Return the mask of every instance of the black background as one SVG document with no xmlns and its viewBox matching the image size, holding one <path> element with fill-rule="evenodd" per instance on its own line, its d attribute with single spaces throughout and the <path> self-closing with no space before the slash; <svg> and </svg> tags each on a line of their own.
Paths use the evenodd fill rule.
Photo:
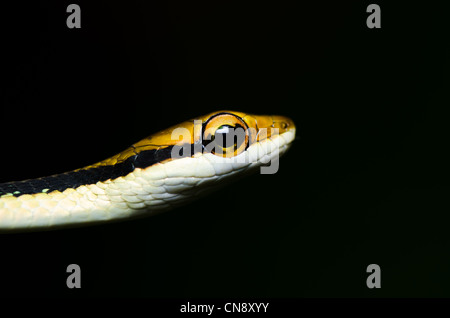
<svg viewBox="0 0 450 318">
<path fill-rule="evenodd" d="M 81 8 L 81 29 L 67 29 L 66 22 L 68 1 L 19 2 L 1 7 L 1 148 L 0 182 L 32 178 L 63 172 L 105 159 L 142 138 L 178 122 L 221 109 L 290 116 L 296 123 L 299 138 L 281 161 L 276 175 L 255 175 L 182 208 L 146 219 L 102 226 L 41 233 L 0 235 L 0 296 L 50 296 L 241 297 L 450 297 L 450 181 L 448 141 L 450 63 L 448 13 L 442 2 L 373 1 L 381 6 L 381 29 L 367 29 L 366 22 L 368 1 L 255 2 L 233 1 L 75 1 Z M 66 267 L 74 262 L 82 267 L 82 289 L 72 291 L 66 287 Z M 381 289 L 366 288 L 366 266 L 374 263 L 382 266 Z"/>
</svg>

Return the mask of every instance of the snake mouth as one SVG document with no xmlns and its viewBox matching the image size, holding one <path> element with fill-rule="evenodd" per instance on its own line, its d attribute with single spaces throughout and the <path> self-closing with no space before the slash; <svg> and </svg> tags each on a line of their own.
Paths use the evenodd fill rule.
<svg viewBox="0 0 450 318">
<path fill-rule="evenodd" d="M 249 157 L 254 166 L 259 167 L 261 174 L 273 174 L 277 172 L 279 167 L 279 157 L 283 155 L 291 146 L 293 141 L 295 140 L 296 130 L 294 123 L 289 118 L 277 116 L 274 120 L 274 127 L 270 129 L 275 129 L 277 133 L 273 133 L 263 139 L 259 139 L 255 145 L 249 148 Z"/>
</svg>

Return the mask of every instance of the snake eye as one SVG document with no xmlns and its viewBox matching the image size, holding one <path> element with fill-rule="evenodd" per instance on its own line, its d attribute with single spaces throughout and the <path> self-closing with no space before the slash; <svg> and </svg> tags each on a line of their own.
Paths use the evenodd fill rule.
<svg viewBox="0 0 450 318">
<path fill-rule="evenodd" d="M 246 130 L 247 125 L 243 120 L 236 116 L 229 114 L 220 114 L 210 118 L 204 125 L 203 141 L 205 152 L 210 152 L 218 156 L 229 157 L 235 156 L 243 152 L 246 148 L 248 144 L 248 133 Z"/>
</svg>

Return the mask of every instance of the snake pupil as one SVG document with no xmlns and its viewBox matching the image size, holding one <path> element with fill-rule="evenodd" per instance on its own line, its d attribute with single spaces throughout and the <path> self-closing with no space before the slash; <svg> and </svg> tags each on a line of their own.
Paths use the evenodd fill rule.
<svg viewBox="0 0 450 318">
<path fill-rule="evenodd" d="M 217 129 L 215 133 L 214 138 L 216 142 L 216 145 L 222 148 L 228 148 L 232 146 L 231 143 L 230 139 L 231 139 L 229 135 L 233 127 L 232 127 L 228 125 L 222 125 Z M 231 144 L 227 144 L 228 141 Z"/>
<path fill-rule="evenodd" d="M 244 141 L 245 137 L 245 133 L 243 128 L 239 124 L 235 127 L 228 125 L 220 125 L 215 132 L 214 136 L 215 144 L 219 147 L 223 149 L 223 151 L 236 151 Z"/>
</svg>

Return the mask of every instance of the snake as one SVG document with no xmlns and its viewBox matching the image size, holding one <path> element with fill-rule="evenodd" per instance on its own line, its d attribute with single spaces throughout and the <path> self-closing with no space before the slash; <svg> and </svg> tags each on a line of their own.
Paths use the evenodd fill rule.
<svg viewBox="0 0 450 318">
<path fill-rule="evenodd" d="M 157 214 L 178 207 L 213 191 L 244 175 L 270 167 L 290 146 L 295 137 L 296 127 L 289 117 L 270 115 L 254 115 L 236 111 L 221 110 L 188 120 L 153 134 L 110 158 L 82 168 L 40 178 L 0 183 L 0 233 L 35 231 L 42 231 L 85 226 L 138 218 Z"/>
</svg>

